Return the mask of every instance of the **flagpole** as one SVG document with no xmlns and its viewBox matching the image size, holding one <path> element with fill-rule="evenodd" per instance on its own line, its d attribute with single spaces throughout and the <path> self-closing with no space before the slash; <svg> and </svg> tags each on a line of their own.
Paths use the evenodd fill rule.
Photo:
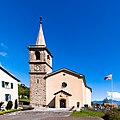
<svg viewBox="0 0 120 120">
<path fill-rule="evenodd" d="M 105 80 L 111 80 L 111 96 L 112 104 L 111 102 L 112 106 L 112 110 L 113 108 L 113 83 L 112 74 L 110 74 L 103 79 Z"/>
<path fill-rule="evenodd" d="M 112 105 L 112 110 L 113 108 L 113 79 L 111 79 L 111 93 Z"/>
</svg>

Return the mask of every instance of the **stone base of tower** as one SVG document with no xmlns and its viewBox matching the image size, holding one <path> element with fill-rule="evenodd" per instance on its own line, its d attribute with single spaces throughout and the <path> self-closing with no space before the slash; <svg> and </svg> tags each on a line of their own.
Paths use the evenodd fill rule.
<svg viewBox="0 0 120 120">
<path fill-rule="evenodd" d="M 30 103 L 30 106 L 34 108 L 45 108 L 46 106 L 47 105 L 33 103 Z"/>
</svg>

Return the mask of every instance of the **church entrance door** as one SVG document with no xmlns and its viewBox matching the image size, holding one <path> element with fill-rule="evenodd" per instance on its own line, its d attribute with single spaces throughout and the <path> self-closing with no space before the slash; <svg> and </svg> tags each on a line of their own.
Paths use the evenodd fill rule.
<svg viewBox="0 0 120 120">
<path fill-rule="evenodd" d="M 60 102 L 60 108 L 66 108 L 66 100 L 65 99 L 61 99 Z"/>
</svg>

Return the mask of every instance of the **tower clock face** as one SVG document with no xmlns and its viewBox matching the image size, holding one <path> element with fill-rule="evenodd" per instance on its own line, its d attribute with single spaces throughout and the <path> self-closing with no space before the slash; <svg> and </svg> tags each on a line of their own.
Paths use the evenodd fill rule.
<svg viewBox="0 0 120 120">
<path fill-rule="evenodd" d="M 40 65 L 35 65 L 34 68 L 35 71 L 39 71 L 40 69 Z"/>
</svg>

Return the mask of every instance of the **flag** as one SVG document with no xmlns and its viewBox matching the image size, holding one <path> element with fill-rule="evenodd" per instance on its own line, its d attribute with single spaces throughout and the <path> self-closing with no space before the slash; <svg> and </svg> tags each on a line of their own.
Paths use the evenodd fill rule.
<svg viewBox="0 0 120 120">
<path fill-rule="evenodd" d="M 103 79 L 105 80 L 111 80 L 112 78 L 112 74 L 110 74 Z"/>
</svg>

